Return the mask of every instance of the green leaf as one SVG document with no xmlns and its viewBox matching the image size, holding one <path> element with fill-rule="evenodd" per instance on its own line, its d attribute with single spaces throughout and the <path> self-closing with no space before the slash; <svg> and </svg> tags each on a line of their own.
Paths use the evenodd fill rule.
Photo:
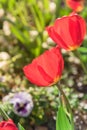
<svg viewBox="0 0 87 130">
<path fill-rule="evenodd" d="M 57 115 L 56 126 L 56 130 L 73 130 L 72 127 L 71 122 L 70 124 L 70 120 L 66 114 L 64 109 L 61 105 L 58 110 Z"/>
<path fill-rule="evenodd" d="M 82 64 L 84 64 L 82 62 L 86 63 L 87 66 L 87 47 L 81 47 L 79 48 L 78 49 L 78 53 L 80 54 L 78 54 Z"/>
<path fill-rule="evenodd" d="M 18 125 L 19 130 L 25 130 L 19 122 Z"/>
<path fill-rule="evenodd" d="M 82 47 L 78 48 L 78 51 L 83 54 L 87 54 L 87 47 Z"/>
<path fill-rule="evenodd" d="M 3 117 L 6 121 L 7 120 L 10 119 L 7 114 L 4 110 L 2 105 L 0 105 L 0 113 Z"/>
</svg>

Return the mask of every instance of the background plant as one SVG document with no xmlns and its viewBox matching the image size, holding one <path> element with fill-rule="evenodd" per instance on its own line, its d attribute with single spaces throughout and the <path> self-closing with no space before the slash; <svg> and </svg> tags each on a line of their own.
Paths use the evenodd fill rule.
<svg viewBox="0 0 87 130">
<path fill-rule="evenodd" d="M 38 88 L 35 86 L 29 83 L 24 76 L 22 70 L 23 66 L 32 61 L 32 59 L 36 57 L 46 50 L 53 46 L 54 46 L 54 42 L 49 39 L 45 30 L 45 27 L 52 24 L 55 18 L 60 17 L 64 15 L 68 15 L 71 11 L 65 4 L 64 1 L 60 0 L 60 1 L 56 0 L 50 1 L 52 0 L 35 1 L 37 0 L 0 0 L 0 95 L 1 101 L 4 96 L 9 94 L 10 93 L 15 93 L 19 91 L 28 91 L 33 97 L 34 102 L 35 106 L 31 114 L 27 118 L 23 118 L 18 116 L 14 114 L 10 105 L 6 103 L 4 103 L 4 109 L 8 112 L 10 117 L 12 117 L 14 121 L 16 116 L 16 122 L 19 120 L 24 126 L 29 127 L 28 125 L 30 121 L 30 126 L 33 126 L 37 124 L 42 124 L 47 123 L 49 119 L 51 120 L 48 122 L 52 122 L 55 118 L 56 113 L 57 109 L 58 98 L 58 94 L 56 86 L 55 87 L 47 88 Z M 60 83 L 69 98 L 76 118 L 78 115 L 79 119 L 74 118 L 76 122 L 76 126 L 79 128 L 80 124 L 79 118 L 82 121 L 84 125 L 80 126 L 85 130 L 87 126 L 86 120 L 85 118 L 87 110 L 86 103 L 87 97 L 86 92 L 87 94 L 87 73 L 86 75 L 87 67 L 87 37 L 85 37 L 85 39 L 82 45 L 78 50 L 78 54 L 77 52 L 72 52 L 66 53 L 63 49 L 62 52 L 65 59 L 65 70 L 62 78 Z M 85 18 L 86 21 L 87 17 L 87 7 L 85 2 L 85 6 L 84 9 L 80 14 L 81 16 Z M 50 128 L 50 124 L 48 123 L 49 128 Z M 8 110 L 9 107 L 10 113 Z"/>
</svg>

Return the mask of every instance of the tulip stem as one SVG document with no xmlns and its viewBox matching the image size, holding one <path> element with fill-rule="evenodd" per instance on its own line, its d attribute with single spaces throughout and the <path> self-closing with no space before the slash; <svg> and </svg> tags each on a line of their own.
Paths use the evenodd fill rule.
<svg viewBox="0 0 87 130">
<path fill-rule="evenodd" d="M 4 119 L 6 120 L 10 119 L 6 113 L 2 108 L 0 105 L 0 112 Z"/>
<path fill-rule="evenodd" d="M 70 116 L 71 123 L 72 127 L 72 130 L 74 130 L 74 124 L 72 110 L 70 104 L 65 94 L 60 86 L 60 84 L 57 85 L 57 86 L 60 93 L 60 101 L 64 108 L 65 107 L 67 111 L 68 116 L 69 114 Z"/>
<path fill-rule="evenodd" d="M 62 98 L 60 99 L 64 99 L 62 101 L 66 104 L 67 104 L 68 109 L 69 107 L 70 114 L 72 112 L 70 104 L 65 94 L 59 84 L 58 87 L 58 88 L 60 92 L 60 94 Z"/>
<path fill-rule="evenodd" d="M 81 55 L 78 51 L 75 51 L 75 54 L 79 57 L 81 65 L 84 71 L 84 73 L 86 73 L 87 75 L 87 67 L 86 69 L 85 65 L 82 60 Z"/>
</svg>

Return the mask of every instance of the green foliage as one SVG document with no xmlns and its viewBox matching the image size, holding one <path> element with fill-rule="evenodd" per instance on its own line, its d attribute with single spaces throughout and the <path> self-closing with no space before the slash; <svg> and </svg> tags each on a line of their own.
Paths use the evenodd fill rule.
<svg viewBox="0 0 87 130">
<path fill-rule="evenodd" d="M 47 122 L 51 119 L 55 118 L 58 106 L 59 105 L 58 100 L 58 91 L 56 87 L 57 86 L 54 86 L 50 88 L 38 88 L 35 86 L 31 84 L 26 80 L 22 71 L 23 66 L 29 63 L 36 57 L 54 45 L 52 41 L 50 41 L 45 30 L 46 26 L 52 25 L 54 21 L 54 19 L 65 15 L 68 15 L 71 11 L 65 4 L 63 0 L 52 0 L 54 1 L 48 0 L 0 0 L 0 7 L 4 12 L 5 13 L 1 16 L 0 14 L 0 53 L 5 51 L 8 56 L 9 54 L 9 58 L 5 59 L 4 58 L 0 59 L 0 65 L 3 65 L 0 69 L 0 95 L 1 103 L 3 102 L 2 100 L 4 96 L 9 95 L 9 93 L 14 93 L 18 91 L 26 91 L 30 92 L 33 98 L 34 104 L 34 108 L 32 112 L 28 117 L 24 118 L 18 116 L 14 114 L 12 110 L 12 106 L 8 105 L 10 104 L 6 102 L 3 103 L 3 108 L 8 114 L 17 124 L 18 120 L 25 128 L 30 125 L 38 125 L 43 124 Z M 87 72 L 87 38 L 86 36 L 82 46 L 78 49 L 78 53 L 73 52 L 69 52 L 67 53 L 63 51 L 63 55 L 65 60 L 65 66 L 64 73 L 61 79 L 61 85 L 69 99 L 74 112 L 78 110 L 79 111 L 83 111 L 83 112 L 87 111 L 87 110 L 82 107 L 80 107 L 79 102 L 85 102 L 87 99 L 85 92 L 87 84 L 87 74 L 84 72 Z M 58 115 L 57 120 L 57 130 L 66 130 L 66 126 L 70 128 L 70 123 L 65 111 L 64 107 L 59 107 Z M 80 15 L 86 19 L 87 19 L 87 7 L 86 5 L 84 9 L 80 14 Z M 64 129 L 60 128 L 63 121 L 63 125 Z M 79 94 L 80 91 L 83 96 L 79 98 L 80 92 Z M 79 83 L 81 86 L 80 90 L 79 88 Z M 19 124 L 20 129 L 24 129 L 20 126 Z M 7 32 L 3 29 L 6 29 L 7 27 Z"/>
<path fill-rule="evenodd" d="M 49 1 L 45 1 L 45 0 L 42 2 L 38 1 L 38 2 L 30 0 L 25 0 L 20 1 L 12 0 L 8 2 L 8 0 L 3 1 L 3 0 L 1 2 L 1 6 L 6 12 L 6 14 L 10 13 L 13 16 L 10 16 L 15 18 L 15 21 L 13 21 L 7 17 L 7 15 L 6 15 L 2 18 L 4 23 L 5 19 L 6 21 L 10 22 L 11 25 L 10 30 L 11 28 L 11 33 L 15 36 L 18 41 L 19 39 L 18 43 L 19 45 L 19 40 L 21 45 L 22 43 L 26 51 L 35 57 L 42 53 L 44 49 L 42 51 L 42 43 L 45 42 L 46 38 L 44 36 L 44 31 L 47 24 L 53 19 L 51 13 L 49 9 Z M 36 37 L 30 35 L 31 30 L 32 32 L 36 31 L 37 35 L 38 36 L 34 36 Z M 40 7 L 40 4 L 42 4 L 42 7 Z M 19 7 L 20 5 L 20 9 Z"/>
<path fill-rule="evenodd" d="M 78 47 L 79 54 L 80 52 L 80 57 L 82 61 L 86 66 L 87 68 L 87 47 L 80 47 L 79 49 Z"/>
<path fill-rule="evenodd" d="M 25 130 L 21 124 L 19 122 L 18 125 L 19 130 Z"/>
<path fill-rule="evenodd" d="M 72 125 L 69 118 L 68 117 L 64 109 L 64 107 L 60 106 L 57 113 L 57 117 L 56 126 L 56 130 L 73 130 L 72 127 Z"/>
</svg>

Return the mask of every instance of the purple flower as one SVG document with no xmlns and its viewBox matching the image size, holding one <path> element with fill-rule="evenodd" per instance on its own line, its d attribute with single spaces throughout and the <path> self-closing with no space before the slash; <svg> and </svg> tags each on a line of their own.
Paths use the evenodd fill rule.
<svg viewBox="0 0 87 130">
<path fill-rule="evenodd" d="M 13 109 L 15 110 L 13 110 L 15 114 L 19 115 L 20 116 L 24 117 L 28 116 L 31 112 L 33 107 L 33 103 L 31 95 L 26 92 L 19 92 L 17 93 L 16 93 L 10 101 L 10 103 L 14 104 L 13 105 Z"/>
</svg>

